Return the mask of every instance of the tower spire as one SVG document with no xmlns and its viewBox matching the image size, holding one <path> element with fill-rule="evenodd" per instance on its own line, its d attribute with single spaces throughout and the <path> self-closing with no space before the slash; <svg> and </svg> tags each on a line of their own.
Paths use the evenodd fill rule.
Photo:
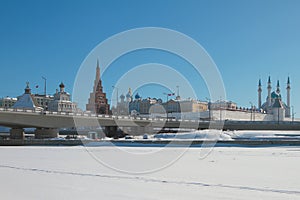
<svg viewBox="0 0 300 200">
<path fill-rule="evenodd" d="M 286 117 L 290 117 L 291 116 L 290 109 L 291 108 L 290 101 L 290 92 L 291 88 L 290 83 L 290 77 L 288 77 L 287 84 L 287 89 L 286 87 L 287 93 L 287 107 L 288 107 L 286 115 L 288 116 Z"/>
<path fill-rule="evenodd" d="M 258 108 L 261 108 L 262 104 L 262 99 L 261 101 L 262 95 L 262 90 L 261 86 L 262 88 L 261 79 L 259 79 L 258 90 Z"/>
<path fill-rule="evenodd" d="M 99 81 L 100 79 L 100 72 L 99 59 L 97 59 L 97 63 L 96 72 L 96 80 Z"/>
<path fill-rule="evenodd" d="M 277 89 L 276 91 L 279 95 L 280 93 L 280 87 L 279 80 L 277 80 Z"/>
<path fill-rule="evenodd" d="M 100 70 L 99 61 L 97 58 L 96 76 L 96 80 L 95 78 L 93 91 L 94 92 L 90 93 L 90 98 L 88 99 L 88 103 L 86 106 L 86 110 L 91 111 L 94 113 L 99 114 L 110 114 L 111 112 L 109 106 L 110 108 L 110 106 L 106 97 L 106 93 L 103 92 L 103 88 L 102 83 L 100 76 Z"/>
<path fill-rule="evenodd" d="M 29 84 L 29 82 L 26 82 L 25 94 L 31 94 L 31 90 Z"/>
<path fill-rule="evenodd" d="M 268 107 L 272 106 L 271 105 L 271 90 L 272 88 L 271 83 L 271 79 L 269 75 L 268 81 L 268 85 L 267 90 L 268 88 L 268 99 L 267 97 Z"/>
</svg>

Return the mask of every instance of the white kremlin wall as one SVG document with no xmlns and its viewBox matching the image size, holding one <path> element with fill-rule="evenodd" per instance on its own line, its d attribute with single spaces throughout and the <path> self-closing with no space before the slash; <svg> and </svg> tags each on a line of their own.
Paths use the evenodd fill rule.
<svg viewBox="0 0 300 200">
<path fill-rule="evenodd" d="M 213 120 L 231 120 L 252 121 L 274 121 L 274 119 L 273 115 L 269 114 L 262 113 L 256 112 L 250 113 L 252 112 L 240 111 L 220 110 L 212 110 L 210 111 L 206 111 L 198 113 L 197 112 L 169 113 L 168 116 L 170 118 L 188 120 L 197 120 L 199 119 L 208 120 L 209 118 Z M 166 118 L 166 114 L 161 114 L 153 113 L 146 117 L 158 118 L 156 117 Z M 285 121 L 291 121 L 291 118 L 285 118 L 284 122 Z"/>
</svg>

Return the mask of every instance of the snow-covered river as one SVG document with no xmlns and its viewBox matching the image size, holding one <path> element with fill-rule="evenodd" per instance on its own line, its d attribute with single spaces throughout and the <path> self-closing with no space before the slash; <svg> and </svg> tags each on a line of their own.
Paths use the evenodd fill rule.
<svg viewBox="0 0 300 200">
<path fill-rule="evenodd" d="M 9 200 L 16 199 L 40 200 L 69 199 L 123 199 L 223 199 L 268 199 L 272 200 L 279 199 L 300 199 L 300 147 L 274 147 L 258 148 L 232 147 L 198 148 L 189 148 L 185 149 L 172 147 L 168 148 L 142 147 L 116 147 L 112 146 L 92 147 L 77 146 L 73 147 L 24 147 L 0 147 L 0 181 L 1 199 Z"/>
</svg>

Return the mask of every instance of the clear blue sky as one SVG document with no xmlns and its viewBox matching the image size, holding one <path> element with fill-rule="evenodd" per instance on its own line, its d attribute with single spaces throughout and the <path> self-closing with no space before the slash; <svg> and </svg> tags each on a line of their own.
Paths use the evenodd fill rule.
<svg viewBox="0 0 300 200">
<path fill-rule="evenodd" d="M 263 100 L 266 96 L 266 84 L 269 74 L 274 84 L 279 78 L 281 85 L 281 90 L 285 100 L 286 77 L 290 76 L 292 84 L 292 102 L 299 117 L 300 115 L 300 55 L 300 1 L 296 0 L 197 0 L 193 1 L 157 0 L 148 1 L 138 0 L 77 1 L 41 0 L 33 1 L 0 0 L 0 52 L 1 80 L 0 96 L 17 96 L 23 93 L 26 81 L 30 81 L 32 89 L 36 85 L 41 86 L 37 89 L 33 89 L 33 92 L 43 92 L 43 83 L 42 76 L 47 77 L 47 92 L 53 94 L 61 81 L 65 83 L 67 91 L 71 92 L 76 74 L 81 64 L 90 51 L 101 42 L 113 35 L 129 29 L 143 27 L 162 27 L 179 31 L 193 38 L 205 48 L 217 65 L 224 81 L 228 100 L 236 101 L 239 106 L 249 106 L 250 101 L 257 104 L 257 89 L 258 79 L 261 77 L 264 89 Z M 147 58 L 147 52 L 142 53 L 136 52 L 137 61 L 131 55 L 119 60 L 103 80 L 105 90 L 110 94 L 116 78 L 107 78 L 119 72 L 118 65 L 127 65 L 127 69 L 135 65 L 150 62 L 174 63 L 176 58 L 151 51 Z M 138 91 L 143 97 L 160 95 L 164 89 L 155 87 L 146 86 Z M 192 78 L 193 71 L 186 71 L 186 76 Z M 207 96 L 206 91 L 198 95 L 203 99 Z M 185 65 L 184 61 L 176 61 L 181 65 Z M 203 85 L 203 91 L 207 90 Z M 94 79 L 93 75 L 90 79 Z"/>
</svg>

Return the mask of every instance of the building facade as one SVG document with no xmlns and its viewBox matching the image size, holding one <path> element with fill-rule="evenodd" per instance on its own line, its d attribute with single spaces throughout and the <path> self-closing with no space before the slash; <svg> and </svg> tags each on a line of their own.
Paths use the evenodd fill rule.
<svg viewBox="0 0 300 200">
<path fill-rule="evenodd" d="M 24 94 L 18 97 L 18 100 L 14 103 L 15 104 L 11 107 L 15 109 L 34 110 L 39 111 L 43 110 L 43 108 L 39 106 L 31 93 L 31 90 L 29 86 L 29 82 L 26 83 L 27 86 L 26 86 Z"/>
<path fill-rule="evenodd" d="M 132 102 L 132 92 L 130 87 L 127 94 L 126 95 L 126 96 L 123 94 L 120 95 L 120 102 L 117 102 L 117 106 L 112 108 L 112 113 L 115 115 L 128 115 L 130 114 L 129 107 L 130 102 Z"/>
<path fill-rule="evenodd" d="M 87 111 L 91 111 L 92 113 L 101 114 L 111 114 L 110 106 L 106 97 L 106 93 L 104 93 L 102 83 L 100 76 L 100 72 L 99 61 L 97 61 L 96 73 L 96 77 L 94 83 L 93 92 L 90 93 L 90 96 L 88 100 L 88 104 L 86 105 L 86 109 Z"/>
<path fill-rule="evenodd" d="M 145 99 L 141 99 L 143 98 L 137 93 L 135 96 L 134 100 L 130 101 L 129 104 L 129 114 L 134 113 L 142 115 L 147 115 L 153 112 L 157 112 L 153 109 L 155 109 L 155 105 L 163 103 L 161 99 L 151 98 L 149 97 Z"/>
<path fill-rule="evenodd" d="M 33 97 L 37 103 L 40 108 L 41 106 L 44 110 L 48 110 L 49 102 L 53 101 L 54 100 L 54 96 L 46 95 L 36 94 L 32 94 Z"/>
<path fill-rule="evenodd" d="M 286 91 L 287 97 L 286 96 L 287 103 L 284 102 L 281 95 L 280 84 L 278 80 L 277 82 L 277 86 L 275 91 L 272 91 L 272 86 L 271 79 L 269 76 L 267 89 L 268 93 L 266 100 L 263 104 L 262 101 L 262 87 L 261 80 L 259 80 L 258 89 L 258 107 L 264 112 L 268 114 L 272 114 L 274 116 L 274 120 L 278 121 L 276 120 L 282 121 L 286 116 L 286 118 L 290 118 L 291 117 L 290 92 L 291 88 L 290 79 L 288 76 Z"/>
<path fill-rule="evenodd" d="M 18 98 L 8 97 L 3 97 L 5 98 L 1 98 L 0 101 L 0 107 L 3 108 L 12 108 L 15 103 L 16 103 L 17 99 Z"/>
<path fill-rule="evenodd" d="M 71 95 L 65 91 L 65 86 L 62 82 L 59 86 L 60 90 L 56 90 L 56 92 L 53 96 L 53 99 L 48 102 L 48 106 L 47 109 L 48 111 L 63 112 L 69 113 L 72 112 L 77 112 L 78 110 L 77 105 L 78 104 L 71 101 Z"/>
</svg>

